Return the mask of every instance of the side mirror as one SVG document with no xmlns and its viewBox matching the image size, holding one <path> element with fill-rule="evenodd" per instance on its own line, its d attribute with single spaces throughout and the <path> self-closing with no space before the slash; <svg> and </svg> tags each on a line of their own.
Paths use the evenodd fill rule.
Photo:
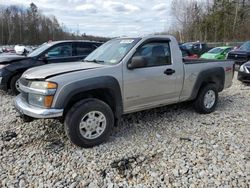
<svg viewBox="0 0 250 188">
<path fill-rule="evenodd" d="M 39 58 L 39 60 L 44 62 L 45 63 L 49 62 L 48 61 L 48 54 L 43 55 L 45 56 Z"/>
<path fill-rule="evenodd" d="M 141 56 L 135 56 L 137 57 L 132 57 L 131 61 L 128 65 L 128 69 L 132 69 L 145 67 L 147 66 L 147 62 L 145 57 Z"/>
</svg>

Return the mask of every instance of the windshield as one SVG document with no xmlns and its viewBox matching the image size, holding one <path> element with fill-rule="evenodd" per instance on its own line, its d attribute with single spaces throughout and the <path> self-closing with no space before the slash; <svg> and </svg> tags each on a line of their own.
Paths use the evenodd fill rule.
<svg viewBox="0 0 250 188">
<path fill-rule="evenodd" d="M 34 57 L 38 55 L 53 45 L 50 43 L 45 43 L 43 44 L 29 54 L 28 53 L 28 57 Z"/>
<path fill-rule="evenodd" d="M 220 53 L 224 51 L 224 49 L 220 48 L 214 48 L 210 50 L 209 49 L 208 53 L 216 54 Z"/>
<path fill-rule="evenodd" d="M 193 44 L 191 43 L 185 43 L 181 45 L 184 49 L 191 50 L 193 48 Z"/>
<path fill-rule="evenodd" d="M 250 52 L 250 41 L 247 41 L 249 42 L 245 42 L 244 45 L 243 43 L 239 49 L 241 50 L 248 51 Z"/>
<path fill-rule="evenodd" d="M 119 63 L 122 59 L 129 51 L 140 39 L 141 38 L 130 38 L 128 39 L 114 39 L 109 41 L 102 45 L 94 51 L 83 60 L 86 62 L 93 62 L 103 64 L 111 65 Z"/>
</svg>

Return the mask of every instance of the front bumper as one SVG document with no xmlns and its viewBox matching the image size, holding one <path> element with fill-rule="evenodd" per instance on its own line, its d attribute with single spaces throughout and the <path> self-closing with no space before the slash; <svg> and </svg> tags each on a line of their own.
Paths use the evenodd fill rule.
<svg viewBox="0 0 250 188">
<path fill-rule="evenodd" d="M 18 95 L 15 99 L 15 106 L 17 110 L 20 114 L 35 118 L 42 118 L 40 119 L 50 118 L 61 117 L 63 114 L 63 109 L 47 109 L 36 107 L 33 106 L 29 104 L 24 100 L 22 99 L 21 95 Z"/>
<path fill-rule="evenodd" d="M 250 82 L 250 74 L 248 73 L 243 72 L 239 71 L 238 73 L 238 77 L 237 77 L 239 81 L 246 82 Z"/>
</svg>

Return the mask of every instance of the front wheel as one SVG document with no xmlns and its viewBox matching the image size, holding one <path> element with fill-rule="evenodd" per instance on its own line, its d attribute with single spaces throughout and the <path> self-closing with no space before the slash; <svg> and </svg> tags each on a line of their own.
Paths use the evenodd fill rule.
<svg viewBox="0 0 250 188">
<path fill-rule="evenodd" d="M 11 78 L 10 85 L 11 93 L 14 95 L 18 95 L 20 92 L 19 84 L 19 80 L 22 74 L 17 74 L 19 75 L 16 75 Z"/>
<path fill-rule="evenodd" d="M 85 99 L 75 104 L 69 111 L 66 116 L 65 122 L 64 124 L 66 133 L 68 137 L 72 143 L 78 146 L 87 148 L 95 146 L 100 144 L 104 142 L 109 136 L 114 125 L 114 118 L 113 113 L 111 109 L 107 104 L 100 100 L 96 99 Z"/>
<path fill-rule="evenodd" d="M 195 110 L 199 113 L 203 114 L 207 114 L 213 112 L 215 109 L 217 105 L 218 101 L 218 90 L 215 84 L 209 84 L 201 88 L 196 99 L 194 104 Z"/>
</svg>

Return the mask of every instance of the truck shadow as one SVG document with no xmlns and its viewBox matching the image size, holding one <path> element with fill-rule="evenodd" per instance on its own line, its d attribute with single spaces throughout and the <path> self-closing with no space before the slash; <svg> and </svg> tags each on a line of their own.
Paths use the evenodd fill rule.
<svg viewBox="0 0 250 188">
<path fill-rule="evenodd" d="M 183 103 L 166 106 L 161 107 L 137 112 L 123 116 L 119 126 L 115 127 L 107 144 L 112 144 L 114 140 L 122 138 L 126 140 L 138 134 L 142 135 L 153 131 L 156 132 L 161 132 L 170 131 L 174 128 L 175 124 L 170 124 L 170 122 L 178 122 L 180 129 L 182 125 L 179 122 L 183 122 L 184 125 L 187 117 L 189 120 L 200 116 L 205 116 L 199 114 L 195 112 L 192 102 L 183 102 Z M 32 129 L 36 129 L 43 124 L 41 129 L 45 132 L 41 135 L 33 137 L 31 143 L 41 143 L 44 147 L 45 150 L 54 151 L 58 152 L 62 150 L 70 143 L 65 133 L 63 124 L 58 121 L 54 120 L 36 120 L 37 128 L 32 126 Z M 225 96 L 221 96 L 218 105 L 217 111 L 221 111 L 231 107 L 234 102 L 232 97 Z M 27 145 L 25 142 L 23 145 Z M 164 126 L 161 125 L 163 122 Z"/>
<path fill-rule="evenodd" d="M 173 121 L 173 122 L 177 120 L 179 116 L 180 116 L 185 113 L 186 115 L 190 115 L 194 113 L 195 113 L 192 102 L 186 102 L 178 104 L 177 104 L 160 107 L 133 113 L 126 115 L 123 116 L 120 124 L 116 127 L 114 132 L 113 132 L 112 136 L 117 137 L 122 136 L 126 138 L 127 134 L 122 134 L 125 132 L 129 132 L 129 134 L 137 134 L 138 130 L 137 129 L 140 131 L 152 129 L 157 130 L 158 125 L 160 122 L 165 124 L 165 122 Z M 155 126 L 152 126 L 148 125 L 148 122 L 153 123 L 155 123 Z M 168 129 L 167 125 L 166 124 L 166 129 Z"/>
</svg>

